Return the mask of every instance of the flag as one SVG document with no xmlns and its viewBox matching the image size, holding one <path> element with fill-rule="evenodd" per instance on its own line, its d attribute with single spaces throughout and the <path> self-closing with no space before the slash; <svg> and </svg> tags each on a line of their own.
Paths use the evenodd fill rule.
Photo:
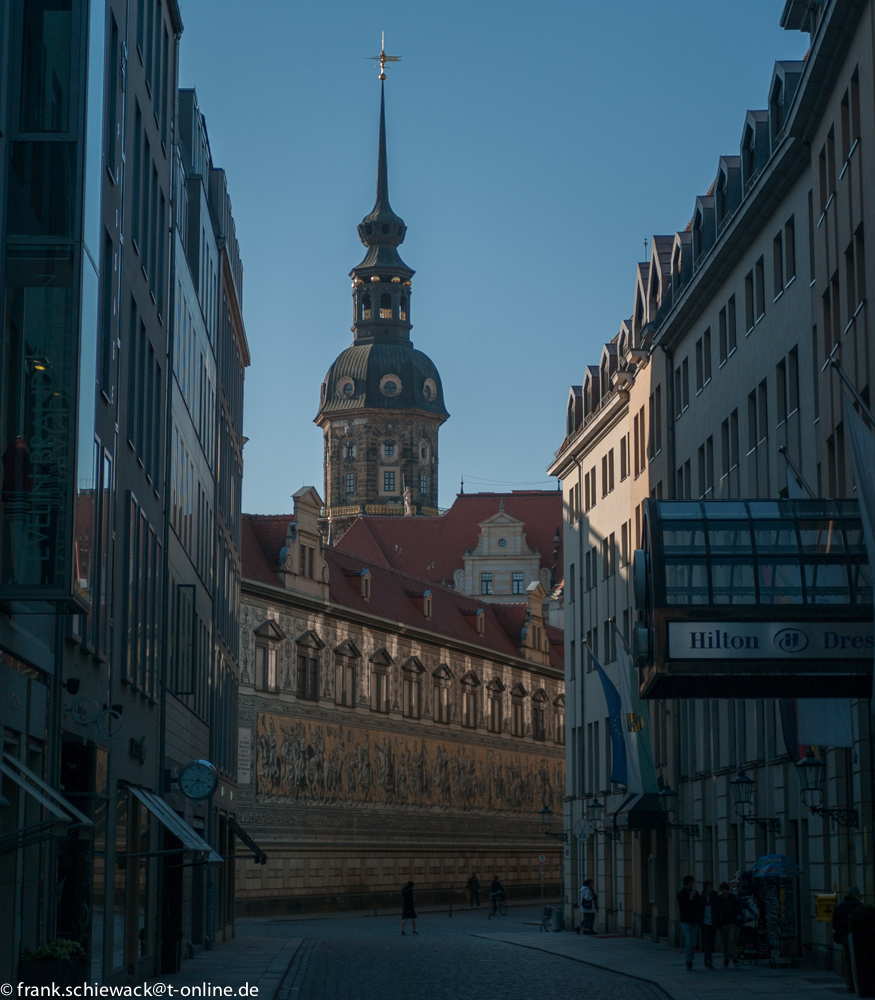
<svg viewBox="0 0 875 1000">
<path fill-rule="evenodd" d="M 603 688 L 608 711 L 610 732 L 612 747 L 612 760 L 611 781 L 626 786 L 629 780 L 628 767 L 628 761 L 623 721 L 623 711 L 620 696 L 614 684 L 610 681 L 601 665 L 587 646 L 588 654 L 600 678 Z"/>
<path fill-rule="evenodd" d="M 786 470 L 787 478 L 788 499 L 807 499 L 807 495 L 788 464 Z"/>
<path fill-rule="evenodd" d="M 785 746 L 788 754 L 794 761 L 801 760 L 809 746 L 853 747 L 853 734 L 851 712 L 851 698 L 825 698 L 821 699 L 780 699 L 781 720 Z"/>
<path fill-rule="evenodd" d="M 627 745 L 636 762 L 635 767 L 639 783 L 638 794 L 657 792 L 657 787 L 650 728 L 649 704 L 641 699 L 638 692 L 638 673 L 622 634 L 614 627 L 619 640 L 617 652 L 621 702 L 626 715 Z"/>
<path fill-rule="evenodd" d="M 857 491 L 857 495 L 870 567 L 875 566 L 875 498 L 875 437 L 867 427 L 846 393 L 844 397 L 844 420 L 851 449 L 852 463 Z M 873 684 L 875 684 L 875 673 L 873 673 Z"/>
<path fill-rule="evenodd" d="M 623 713 L 623 734 L 626 750 L 628 780 L 625 784 L 629 793 L 642 795 L 643 789 L 638 744 L 639 733 L 644 729 L 644 717 L 637 712 L 632 697 L 631 659 L 621 642 L 617 648 L 617 655 L 619 696 Z"/>
</svg>

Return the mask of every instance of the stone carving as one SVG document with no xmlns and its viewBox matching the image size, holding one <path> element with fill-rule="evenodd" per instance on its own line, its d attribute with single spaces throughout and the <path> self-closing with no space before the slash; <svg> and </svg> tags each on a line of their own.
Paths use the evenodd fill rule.
<svg viewBox="0 0 875 1000">
<path fill-rule="evenodd" d="M 564 785 L 564 762 L 559 758 L 547 760 L 537 754 L 473 746 L 448 740 L 411 736 L 259 712 L 257 718 L 256 802 L 263 803 L 297 803 L 319 805 L 346 805 L 357 808 L 386 806 L 449 810 L 481 810 L 511 812 L 537 812 L 544 804 L 559 809 Z"/>
</svg>

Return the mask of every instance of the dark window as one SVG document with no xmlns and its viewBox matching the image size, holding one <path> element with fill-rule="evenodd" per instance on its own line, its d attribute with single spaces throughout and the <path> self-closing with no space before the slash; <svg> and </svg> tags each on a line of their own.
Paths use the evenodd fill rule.
<svg viewBox="0 0 875 1000">
<path fill-rule="evenodd" d="M 491 692 L 489 698 L 488 731 L 499 734 L 502 730 L 502 701 L 500 692 Z"/>
<path fill-rule="evenodd" d="M 22 132 L 64 132 L 69 129 L 70 89 L 73 17 L 71 0 L 27 0 L 24 4 L 23 29 L 20 125 Z"/>
<path fill-rule="evenodd" d="M 546 740 L 546 716 L 545 707 L 543 702 L 533 702 L 532 711 L 532 733 L 533 739 L 541 741 Z"/>
<path fill-rule="evenodd" d="M 403 714 L 405 717 L 418 719 L 421 715 L 421 684 L 419 674 L 412 672 L 405 672 L 403 680 Z"/>
<path fill-rule="evenodd" d="M 520 572 L 513 572 L 512 577 L 512 594 L 524 594 L 524 573 Z M 571 585 L 572 589 L 572 593 L 571 602 L 573 602 L 573 581 Z"/>
<path fill-rule="evenodd" d="M 389 676 L 387 671 L 381 668 L 375 668 L 372 673 L 371 678 L 372 683 L 371 700 L 371 707 L 373 711 L 384 713 L 389 713 Z"/>
<path fill-rule="evenodd" d="M 353 494 L 355 491 L 355 473 L 345 473 L 345 492 L 348 494 Z"/>
<path fill-rule="evenodd" d="M 278 675 L 277 671 L 278 651 L 273 645 L 257 643 L 255 649 L 255 689 L 274 693 L 278 691 Z"/>
<path fill-rule="evenodd" d="M 477 691 L 474 682 L 464 682 L 462 685 L 462 725 L 471 728 L 476 728 L 477 723 L 476 716 L 476 700 Z"/>
<path fill-rule="evenodd" d="M 344 657 L 336 659 L 336 703 L 353 708 L 356 703 L 356 665 L 354 660 Z"/>
<path fill-rule="evenodd" d="M 299 698 L 310 700 L 318 700 L 318 684 L 319 662 L 318 657 L 313 653 L 299 650 L 298 657 L 298 686 L 297 693 Z"/>
<path fill-rule="evenodd" d="M 447 678 L 435 678 L 433 688 L 433 695 L 434 699 L 433 710 L 433 717 L 435 722 L 449 723 L 449 690 Z"/>
<path fill-rule="evenodd" d="M 395 493 L 395 471 L 384 471 L 384 493 Z"/>
<path fill-rule="evenodd" d="M 481 573 L 481 595 L 493 595 L 493 574 L 491 573 Z"/>
<path fill-rule="evenodd" d="M 512 735 L 521 737 L 525 735 L 524 705 L 522 697 L 514 696 L 512 700 Z"/>
</svg>

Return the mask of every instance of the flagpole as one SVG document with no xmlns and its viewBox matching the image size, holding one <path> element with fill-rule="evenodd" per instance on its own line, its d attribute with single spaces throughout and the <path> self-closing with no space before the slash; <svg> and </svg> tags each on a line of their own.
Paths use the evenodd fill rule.
<svg viewBox="0 0 875 1000">
<path fill-rule="evenodd" d="M 872 412 L 859 393 L 850 378 L 845 372 L 834 356 L 839 345 L 836 344 L 823 366 L 822 371 L 830 366 L 838 374 L 844 385 L 868 421 L 871 427 L 875 428 L 875 416 Z"/>
<path fill-rule="evenodd" d="M 784 445 L 780 445 L 777 450 L 782 456 L 793 475 L 798 485 L 802 487 L 808 494 L 810 499 L 818 499 L 816 495 L 807 482 L 799 469 L 788 453 L 788 448 Z"/>
</svg>

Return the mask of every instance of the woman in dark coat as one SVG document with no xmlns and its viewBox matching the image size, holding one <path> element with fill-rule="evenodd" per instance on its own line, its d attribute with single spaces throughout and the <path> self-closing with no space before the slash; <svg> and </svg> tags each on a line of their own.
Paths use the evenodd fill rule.
<svg viewBox="0 0 875 1000">
<path fill-rule="evenodd" d="M 405 936 L 405 923 L 408 918 L 412 921 L 412 933 L 417 935 L 416 924 L 416 920 L 417 916 L 414 905 L 414 895 L 413 893 L 414 883 L 409 880 L 402 890 L 402 921 L 401 934 Z"/>
</svg>

